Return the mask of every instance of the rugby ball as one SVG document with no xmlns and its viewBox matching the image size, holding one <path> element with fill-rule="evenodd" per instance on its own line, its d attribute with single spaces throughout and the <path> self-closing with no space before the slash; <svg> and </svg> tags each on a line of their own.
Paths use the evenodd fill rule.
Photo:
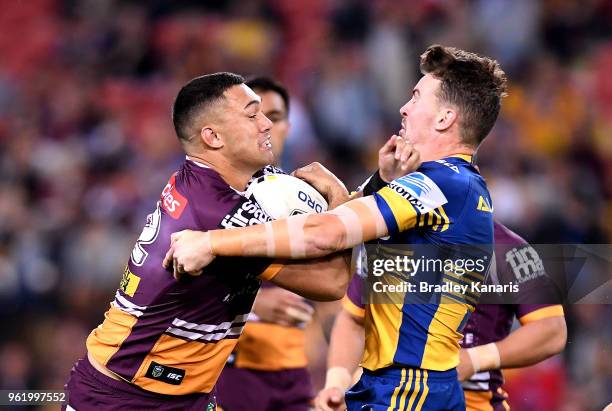
<svg viewBox="0 0 612 411">
<path fill-rule="evenodd" d="M 263 175 L 253 180 L 249 185 L 246 192 L 246 197 L 258 203 L 265 212 L 273 219 L 280 219 L 299 214 L 320 213 L 328 210 L 328 203 L 320 193 L 313 187 L 304 181 L 290 175 L 284 174 L 271 174 L 269 175 Z"/>
</svg>

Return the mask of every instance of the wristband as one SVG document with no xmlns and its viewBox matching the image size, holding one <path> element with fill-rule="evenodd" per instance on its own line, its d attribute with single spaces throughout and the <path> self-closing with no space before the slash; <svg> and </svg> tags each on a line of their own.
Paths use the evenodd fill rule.
<svg viewBox="0 0 612 411">
<path fill-rule="evenodd" d="M 363 188 L 363 196 L 369 196 L 386 186 L 388 183 L 384 181 L 380 175 L 380 171 L 378 169 L 370 178 Z"/>
<path fill-rule="evenodd" d="M 499 369 L 501 360 L 498 348 L 496 344 L 493 342 L 488 344 L 467 349 L 467 352 L 470 357 L 474 369 L 474 373 L 478 372 L 481 370 L 488 370 Z"/>
<path fill-rule="evenodd" d="M 352 386 L 352 377 L 349 371 L 344 367 L 336 366 L 331 368 L 327 370 L 324 389 L 326 389 L 334 387 L 339 388 L 343 391 L 345 391 Z"/>
</svg>

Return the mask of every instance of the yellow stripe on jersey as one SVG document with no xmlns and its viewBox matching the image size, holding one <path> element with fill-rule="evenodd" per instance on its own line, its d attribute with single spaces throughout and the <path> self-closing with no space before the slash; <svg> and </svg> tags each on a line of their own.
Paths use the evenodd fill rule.
<svg viewBox="0 0 612 411">
<path fill-rule="evenodd" d="M 404 410 L 406 398 L 408 393 L 410 390 L 414 380 L 415 384 L 415 389 L 417 389 L 416 386 L 416 382 L 418 379 L 418 370 L 414 370 L 414 376 L 413 373 L 413 369 L 408 369 L 408 379 L 405 385 L 405 387 L 400 397 L 399 405 L 398 406 L 398 410 Z M 410 405 L 409 405 L 407 409 L 410 409 Z"/>
<path fill-rule="evenodd" d="M 360 318 L 364 318 L 365 316 L 365 309 L 360 307 L 356 305 L 345 295 L 342 300 L 342 307 L 350 314 L 356 317 Z"/>
<path fill-rule="evenodd" d="M 365 349 L 362 364 L 363 368 L 370 370 L 374 370 L 392 365 L 398 343 L 403 316 L 402 310 L 404 297 L 404 293 L 397 292 L 391 294 L 381 295 L 377 295 L 376 298 L 386 298 L 391 299 L 382 303 L 374 304 L 367 304 L 365 312 Z M 392 275 L 381 277 L 381 281 L 385 284 L 392 284 L 399 285 L 402 281 Z"/>
<path fill-rule="evenodd" d="M 415 408 L 415 411 L 420 411 L 422 408 L 428 394 L 429 390 L 429 388 L 427 384 L 428 376 L 428 371 L 426 370 L 422 370 L 423 374 L 423 378 L 422 382 L 423 386 L 424 387 L 423 392 Z"/>
<path fill-rule="evenodd" d="M 422 370 L 415 370 L 415 380 L 414 382 L 415 386 L 413 391 L 409 399 L 406 409 L 411 410 L 417 398 L 421 388 L 422 378 Z"/>
<path fill-rule="evenodd" d="M 412 204 L 405 199 L 392 189 L 388 187 L 385 187 L 377 192 L 385 201 L 390 209 L 395 219 L 396 224 L 400 232 L 415 227 L 416 225 L 418 213 Z"/>
<path fill-rule="evenodd" d="M 448 157 L 454 157 L 462 159 L 469 163 L 471 163 L 473 158 L 473 156 L 469 154 L 456 154 Z"/>
<path fill-rule="evenodd" d="M 395 388 L 391 398 L 390 406 L 388 407 L 387 411 L 393 411 L 396 407 L 397 401 L 397 397 L 404 383 L 406 376 L 406 369 L 402 367 L 401 373 L 401 377 L 399 385 Z"/>
<path fill-rule="evenodd" d="M 444 371 L 456 367 L 459 361 L 459 351 L 460 347 L 458 343 L 463 336 L 457 331 L 468 310 L 467 305 L 457 303 L 453 300 L 443 295 L 441 298 L 440 303 L 428 329 L 428 336 L 422 358 L 421 368 L 432 370 Z"/>
<path fill-rule="evenodd" d="M 449 228 L 450 220 L 447 215 L 445 211 L 443 206 L 441 206 L 436 210 L 439 210 L 441 216 L 443 221 L 443 225 L 440 231 L 440 232 L 444 232 L 445 231 Z"/>
<path fill-rule="evenodd" d="M 523 325 L 527 323 L 539 320 L 546 318 L 557 317 L 564 317 L 564 311 L 562 305 L 552 305 L 550 306 L 544 307 L 531 312 L 519 318 L 519 322 Z"/>
</svg>

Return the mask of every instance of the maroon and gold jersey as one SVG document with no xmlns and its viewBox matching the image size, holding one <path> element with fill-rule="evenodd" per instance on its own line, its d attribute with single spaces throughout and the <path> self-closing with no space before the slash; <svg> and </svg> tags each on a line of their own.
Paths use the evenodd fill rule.
<svg viewBox="0 0 612 411">
<path fill-rule="evenodd" d="M 502 283 L 513 281 L 519 283 L 519 290 L 513 304 L 479 304 L 467 323 L 463 333 L 462 348 L 468 348 L 478 346 L 501 340 L 510 334 L 514 318 L 518 319 L 521 325 L 544 318 L 560 316 L 564 315 L 562 306 L 557 304 L 534 304 L 539 300 L 545 302 L 555 300 L 549 295 L 555 293 L 555 287 L 545 273 L 543 263 L 538 254 L 524 239 L 501 224 L 496 222 L 494 227 L 496 260 L 496 270 L 491 274 L 498 277 L 495 282 Z M 507 396 L 502 387 L 504 381 L 501 369 L 475 373 L 469 380 L 462 383 L 470 410 L 492 410 L 499 404 L 502 410 Z"/>
<path fill-rule="evenodd" d="M 276 371 L 306 367 L 307 363 L 304 328 L 296 326 L 289 327 L 260 321 L 261 320 L 252 312 L 235 349 L 234 355 L 231 359 L 231 365 L 238 368 L 242 368 L 265 371 Z M 269 165 L 254 174 L 249 184 L 263 175 L 286 174 L 282 169 Z M 272 283 L 266 282 L 261 287 L 278 287 Z"/>
<path fill-rule="evenodd" d="M 172 272 L 162 268 L 162 261 L 170 245 L 170 234 L 184 229 L 203 230 L 246 226 L 271 221 L 268 215 L 256 204 L 231 187 L 212 169 L 187 159 L 164 188 L 156 208 L 147 218 L 147 222 L 132 252 L 120 285 L 102 324 L 92 331 L 87 341 L 88 352 L 100 363 L 118 376 L 146 390 L 158 393 L 176 395 L 195 393 L 209 393 L 213 388 L 242 331 L 260 285 L 260 278 L 271 279 L 282 267 L 264 258 L 216 258 L 199 277 L 186 276 L 179 281 L 174 280 Z"/>
</svg>

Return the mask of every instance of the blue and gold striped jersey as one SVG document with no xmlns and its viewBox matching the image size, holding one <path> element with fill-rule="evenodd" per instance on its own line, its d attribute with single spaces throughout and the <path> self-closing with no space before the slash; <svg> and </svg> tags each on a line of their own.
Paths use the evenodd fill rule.
<svg viewBox="0 0 612 411">
<path fill-rule="evenodd" d="M 390 237 L 376 241 L 380 244 L 400 244 L 425 246 L 434 251 L 457 245 L 479 245 L 486 249 L 487 268 L 491 260 L 493 240 L 493 220 L 491 199 L 484 180 L 471 164 L 471 156 L 459 155 L 434 161 L 424 162 L 419 169 L 394 181 L 374 194 L 379 209 L 388 227 Z M 458 364 L 459 342 L 462 337 L 461 331 L 479 296 L 468 293 L 460 295 L 449 292 L 440 292 L 435 299 L 424 303 L 417 300 L 414 293 L 406 292 L 392 303 L 383 304 L 375 303 L 374 296 L 369 294 L 365 312 L 366 344 L 362 366 L 371 371 L 390 366 L 406 366 L 439 371 L 451 370 Z M 428 279 L 440 284 L 448 283 L 465 284 L 483 280 L 486 272 L 458 274 L 445 268 Z M 444 257 L 440 250 L 439 258 Z"/>
</svg>

